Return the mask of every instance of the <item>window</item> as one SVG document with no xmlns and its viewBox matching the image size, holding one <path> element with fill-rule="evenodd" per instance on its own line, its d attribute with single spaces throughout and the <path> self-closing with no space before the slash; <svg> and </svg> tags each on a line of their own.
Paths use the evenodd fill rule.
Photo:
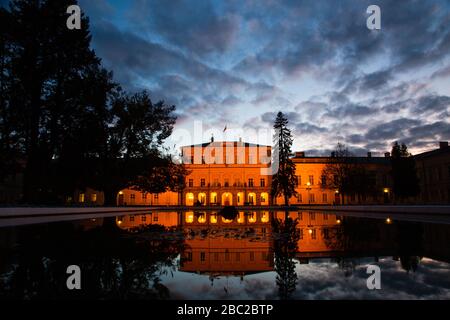
<svg viewBox="0 0 450 320">
<path fill-rule="evenodd" d="M 189 179 L 188 184 L 189 187 L 193 187 L 193 179 Z"/>
<path fill-rule="evenodd" d="M 219 181 L 216 177 L 213 182 L 213 186 L 215 186 L 215 187 L 219 186 Z"/>
<path fill-rule="evenodd" d="M 241 186 L 240 179 L 235 179 L 235 186 Z"/>
<path fill-rule="evenodd" d="M 260 179 L 260 187 L 265 187 L 265 179 Z"/>
<path fill-rule="evenodd" d="M 248 181 L 248 185 L 249 187 L 253 187 L 254 185 L 253 179 L 251 177 Z"/>
<path fill-rule="evenodd" d="M 144 215 L 141 216 L 141 221 L 144 222 L 146 221 L 146 216 Z"/>
<path fill-rule="evenodd" d="M 310 220 L 315 220 L 315 213 L 314 212 L 310 212 L 309 214 Z"/>
<path fill-rule="evenodd" d="M 302 203 L 302 194 L 298 193 L 297 195 L 297 199 L 298 203 Z"/>
<path fill-rule="evenodd" d="M 250 261 L 254 261 L 255 256 L 254 258 L 254 252 L 250 252 Z"/>
<path fill-rule="evenodd" d="M 159 213 L 154 213 L 153 216 L 153 220 L 154 222 L 158 222 L 159 219 L 158 214 Z"/>
<path fill-rule="evenodd" d="M 325 175 L 322 175 L 321 178 L 321 183 L 322 187 L 325 187 L 327 183 L 327 180 Z"/>
<path fill-rule="evenodd" d="M 84 203 L 85 199 L 85 194 L 84 193 L 80 193 L 79 196 L 79 201 L 80 203 Z"/>
<path fill-rule="evenodd" d="M 314 194 L 310 194 L 309 197 L 309 201 L 310 203 L 314 203 L 315 201 L 315 195 Z"/>
<path fill-rule="evenodd" d="M 325 203 L 328 201 L 327 196 L 326 192 L 325 194 L 324 192 L 322 196 L 322 201 Z"/>
<path fill-rule="evenodd" d="M 158 200 L 159 198 L 159 194 L 154 194 L 154 200 Z"/>
<path fill-rule="evenodd" d="M 135 200 L 135 194 L 131 194 L 130 197 L 131 200 Z"/>
<path fill-rule="evenodd" d="M 229 187 L 229 179 L 224 179 L 224 185 L 225 187 Z"/>
<path fill-rule="evenodd" d="M 200 254 L 200 258 L 201 262 L 204 262 L 206 260 L 206 256 L 205 252 L 201 252 Z"/>
<path fill-rule="evenodd" d="M 299 239 L 302 240 L 303 238 L 303 229 L 299 229 Z"/>
<path fill-rule="evenodd" d="M 200 184 L 201 187 L 205 187 L 205 179 L 201 179 Z"/>
<path fill-rule="evenodd" d="M 147 198 L 147 194 L 146 193 L 142 193 L 142 200 L 144 200 L 144 202 Z"/>
<path fill-rule="evenodd" d="M 311 232 L 312 230 L 311 235 L 311 239 L 315 240 L 316 238 L 316 229 L 312 229 Z"/>
<path fill-rule="evenodd" d="M 192 261 L 192 252 L 187 252 L 186 260 L 190 262 Z"/>
<path fill-rule="evenodd" d="M 309 175 L 309 181 L 310 185 L 314 185 L 314 176 L 313 175 Z"/>
<path fill-rule="evenodd" d="M 323 214 L 323 218 L 324 220 L 328 220 L 328 214 Z"/>
<path fill-rule="evenodd" d="M 300 185 L 301 187 L 301 176 L 299 176 L 301 175 L 297 176 L 296 185 L 299 186 Z"/>
<path fill-rule="evenodd" d="M 94 192 L 91 196 L 91 202 L 96 202 L 97 200 L 97 194 L 95 193 Z"/>
<path fill-rule="evenodd" d="M 304 219 L 303 218 L 302 212 L 298 212 L 298 219 L 300 220 Z"/>
<path fill-rule="evenodd" d="M 130 222 L 134 222 L 134 216 L 130 216 Z"/>
<path fill-rule="evenodd" d="M 261 194 L 261 202 L 266 202 L 266 199 L 264 194 Z"/>
<path fill-rule="evenodd" d="M 268 261 L 268 253 L 266 252 L 261 252 L 261 257 L 263 261 Z"/>
</svg>

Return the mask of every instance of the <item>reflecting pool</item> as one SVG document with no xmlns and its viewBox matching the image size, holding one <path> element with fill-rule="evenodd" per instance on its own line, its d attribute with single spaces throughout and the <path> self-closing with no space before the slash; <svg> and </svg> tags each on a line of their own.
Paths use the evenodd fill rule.
<svg viewBox="0 0 450 320">
<path fill-rule="evenodd" d="M 262 211 L 241 211 L 229 214 L 212 211 L 164 212 L 151 211 L 144 213 L 110 217 L 98 217 L 81 220 L 47 222 L 0 227 L 0 299 L 252 299 L 450 299 L 450 221 L 425 217 L 374 217 L 307 211 L 284 212 Z M 78 265 L 81 271 L 81 290 L 67 289 L 67 268 L 71 265 Z M 368 290 L 368 265 L 379 265 L 381 290 Z"/>
</svg>

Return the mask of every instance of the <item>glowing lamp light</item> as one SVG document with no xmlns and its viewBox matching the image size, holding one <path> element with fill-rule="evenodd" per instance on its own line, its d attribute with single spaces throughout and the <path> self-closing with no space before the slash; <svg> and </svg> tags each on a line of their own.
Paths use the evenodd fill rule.
<svg viewBox="0 0 450 320">
<path fill-rule="evenodd" d="M 119 195 L 123 195 L 123 191 L 119 191 Z"/>
<path fill-rule="evenodd" d="M 391 218 L 388 217 L 386 220 L 386 222 L 387 224 L 391 224 L 392 222 Z"/>
<path fill-rule="evenodd" d="M 269 221 L 269 217 L 268 213 L 264 212 L 262 215 L 261 220 L 261 222 L 266 223 Z"/>
<path fill-rule="evenodd" d="M 314 230 L 310 229 L 308 230 L 309 234 L 312 234 L 314 232 L 312 231 Z"/>
<path fill-rule="evenodd" d="M 337 224 L 340 224 L 341 222 L 340 218 L 339 220 L 338 218 L 336 221 Z"/>
<path fill-rule="evenodd" d="M 384 188 L 383 191 L 385 193 L 389 193 L 389 188 Z"/>
<path fill-rule="evenodd" d="M 214 224 L 218 222 L 217 216 L 218 215 L 214 214 L 210 216 L 210 222 Z"/>
<path fill-rule="evenodd" d="M 336 189 L 335 192 L 337 195 L 339 192 L 339 190 Z"/>
</svg>

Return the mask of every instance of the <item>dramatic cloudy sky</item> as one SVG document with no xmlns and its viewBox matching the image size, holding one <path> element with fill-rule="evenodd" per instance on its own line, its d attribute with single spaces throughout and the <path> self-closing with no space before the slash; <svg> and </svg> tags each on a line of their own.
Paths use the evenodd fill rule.
<svg viewBox="0 0 450 320">
<path fill-rule="evenodd" d="M 116 80 L 129 90 L 149 89 L 155 100 L 162 99 L 177 106 L 179 117 L 172 143 L 177 145 L 208 140 L 213 131 L 217 139 L 242 138 L 256 142 L 257 133 L 271 128 L 276 112 L 280 110 L 288 115 L 295 138 L 294 150 L 305 150 L 324 155 L 339 141 L 345 143 L 358 153 L 387 151 L 394 140 L 406 142 L 414 153 L 434 148 L 439 140 L 450 140 L 450 3 L 446 0 L 427 1 L 389 0 L 295 1 L 263 0 L 191 1 L 185 0 L 128 1 L 110 0 L 80 0 L 81 9 L 90 17 L 94 48 L 106 67 L 114 71 Z M 372 32 L 366 28 L 367 8 L 370 4 L 380 5 L 382 12 L 382 30 Z M 220 136 L 225 126 L 227 137 Z"/>
</svg>

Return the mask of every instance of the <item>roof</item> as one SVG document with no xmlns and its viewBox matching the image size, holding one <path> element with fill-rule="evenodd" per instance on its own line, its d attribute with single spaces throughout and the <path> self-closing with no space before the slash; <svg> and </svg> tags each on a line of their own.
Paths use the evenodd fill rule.
<svg viewBox="0 0 450 320">
<path fill-rule="evenodd" d="M 215 141 L 213 142 L 208 142 L 200 144 L 196 144 L 183 146 L 180 148 L 198 147 L 202 147 L 204 148 L 210 146 L 215 147 L 223 145 L 228 145 L 233 144 L 234 147 L 239 147 L 237 146 L 244 147 L 267 147 L 271 148 L 271 146 L 267 145 L 257 144 L 245 142 L 233 141 Z"/>
<path fill-rule="evenodd" d="M 431 157 L 435 156 L 444 155 L 450 154 L 450 147 L 446 146 L 448 147 L 445 147 L 429 151 L 428 151 L 413 156 L 418 159 Z"/>
</svg>

